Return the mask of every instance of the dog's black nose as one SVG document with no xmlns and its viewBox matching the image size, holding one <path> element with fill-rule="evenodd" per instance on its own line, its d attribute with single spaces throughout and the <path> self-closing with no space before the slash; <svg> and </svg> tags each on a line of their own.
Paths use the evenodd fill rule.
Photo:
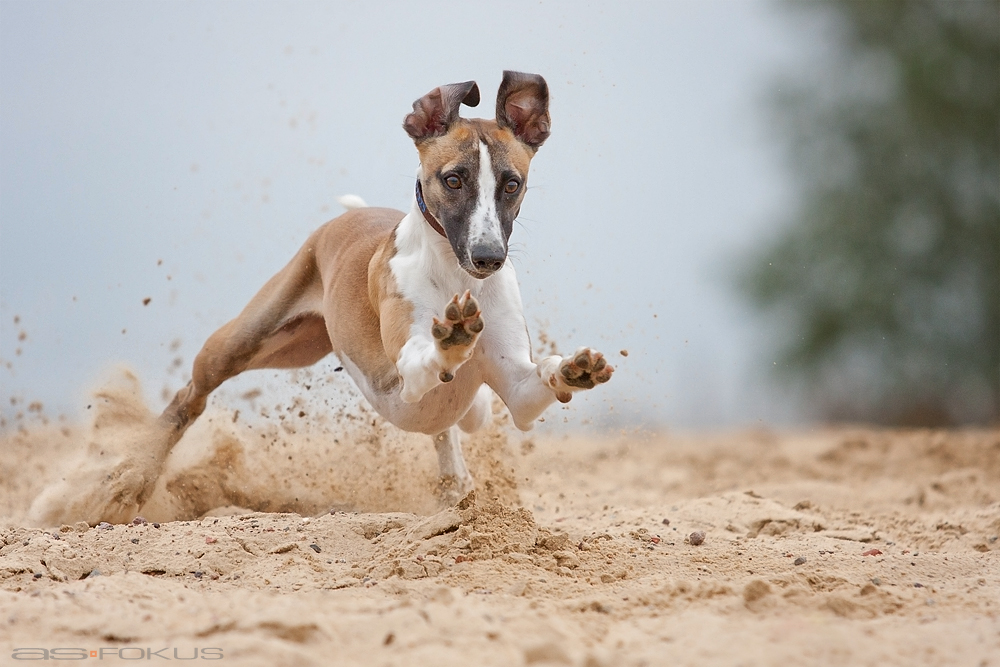
<svg viewBox="0 0 1000 667">
<path fill-rule="evenodd" d="M 485 273 L 492 273 L 498 271 L 503 265 L 506 258 L 506 253 L 503 248 L 485 246 L 473 249 L 470 254 L 473 265 L 479 271 Z"/>
</svg>

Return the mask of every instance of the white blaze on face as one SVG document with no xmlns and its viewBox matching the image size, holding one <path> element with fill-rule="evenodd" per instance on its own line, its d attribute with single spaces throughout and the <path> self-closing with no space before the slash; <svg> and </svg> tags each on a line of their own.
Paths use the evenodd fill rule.
<svg viewBox="0 0 1000 667">
<path fill-rule="evenodd" d="M 480 166 L 478 180 L 478 198 L 476 207 L 471 217 L 469 227 L 469 250 L 478 246 L 504 247 L 504 241 L 503 234 L 496 208 L 495 194 L 496 190 L 496 181 L 488 148 L 484 142 L 480 142 Z"/>
</svg>

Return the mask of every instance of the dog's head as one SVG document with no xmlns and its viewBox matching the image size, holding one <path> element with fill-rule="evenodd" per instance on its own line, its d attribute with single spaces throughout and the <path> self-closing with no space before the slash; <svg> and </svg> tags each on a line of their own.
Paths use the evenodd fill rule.
<svg viewBox="0 0 1000 667">
<path fill-rule="evenodd" d="M 539 75 L 505 71 L 498 93 L 495 120 L 459 118 L 459 105 L 477 106 L 480 100 L 478 85 L 473 81 L 441 86 L 414 102 L 413 111 L 405 118 L 403 127 L 416 143 L 422 165 L 421 186 L 427 207 L 444 229 L 460 265 L 472 276 L 482 279 L 502 268 L 507 256 L 508 241 L 525 192 L 530 160 L 549 135 L 548 90 L 545 80 Z"/>
</svg>

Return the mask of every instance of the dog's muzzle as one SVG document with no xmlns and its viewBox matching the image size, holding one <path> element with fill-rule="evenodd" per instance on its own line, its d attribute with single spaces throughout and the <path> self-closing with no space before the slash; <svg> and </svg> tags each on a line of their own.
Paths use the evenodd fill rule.
<svg viewBox="0 0 1000 667">
<path fill-rule="evenodd" d="M 470 260 L 475 273 L 475 277 L 484 278 L 494 273 L 502 268 L 506 259 L 507 251 L 501 246 L 483 245 L 475 247 L 470 250 Z"/>
</svg>

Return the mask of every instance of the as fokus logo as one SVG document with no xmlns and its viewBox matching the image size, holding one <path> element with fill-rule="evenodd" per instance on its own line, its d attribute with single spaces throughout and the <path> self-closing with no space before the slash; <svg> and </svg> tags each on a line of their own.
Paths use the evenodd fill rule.
<svg viewBox="0 0 1000 667">
<path fill-rule="evenodd" d="M 151 660 L 155 658 L 167 660 L 220 660 L 224 658 L 223 649 L 215 647 L 205 648 L 194 647 L 186 648 L 176 648 L 166 647 L 158 649 L 130 646 L 130 647 L 90 649 L 70 647 L 48 648 L 14 648 L 11 659 L 22 661 L 77 660 L 116 658 L 123 660 Z"/>
</svg>

